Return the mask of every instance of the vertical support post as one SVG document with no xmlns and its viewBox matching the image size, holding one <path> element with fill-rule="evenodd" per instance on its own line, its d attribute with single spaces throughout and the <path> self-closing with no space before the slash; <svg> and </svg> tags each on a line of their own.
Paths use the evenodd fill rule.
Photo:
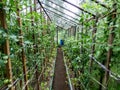
<svg viewBox="0 0 120 90">
<path fill-rule="evenodd" d="M 12 71 L 12 67 L 10 57 L 10 52 L 9 39 L 7 38 L 6 37 L 5 42 L 3 46 L 4 48 L 4 52 L 8 57 L 6 67 L 7 78 L 10 80 L 10 84 L 14 83 L 13 82 Z M 7 27 L 6 21 L 6 17 L 5 14 L 6 16 L 5 11 L 3 8 L 3 4 L 2 7 L 0 9 L 0 27 L 1 27 L 6 31 L 4 32 L 8 32 Z M 12 86 L 10 89 L 10 90 L 14 90 Z M 3 0 L 0 0 L 0 2 L 1 4 Z"/>
<path fill-rule="evenodd" d="M 28 12 L 27 13 L 28 7 L 26 4 L 26 16 Z M 26 2 L 28 2 L 27 0 Z"/>
<path fill-rule="evenodd" d="M 25 53 L 24 48 L 22 48 L 21 55 L 22 55 L 22 59 L 23 69 L 24 79 L 24 83 L 26 86 L 25 85 L 25 90 L 28 90 L 28 85 L 26 85 L 28 80 L 27 76 L 27 72 L 26 61 L 26 57 Z M 19 34 L 21 36 L 23 36 L 23 33 L 21 28 L 22 26 L 22 22 L 20 16 L 20 12 L 19 7 L 17 2 L 17 10 L 18 20 L 17 18 L 19 29 L 20 27 Z M 19 42 L 21 47 L 23 47 L 23 37 L 22 39 L 21 37 Z"/>
<path fill-rule="evenodd" d="M 111 63 L 111 59 L 113 50 L 112 47 L 115 35 L 115 30 L 116 16 L 117 8 L 117 4 L 116 1 L 113 5 L 114 11 L 111 18 L 111 15 L 110 17 L 112 20 L 112 27 L 111 27 L 109 32 L 110 32 L 108 39 L 108 43 L 109 49 L 107 53 L 107 56 L 106 67 L 109 71 L 110 69 L 110 65 L 109 64 Z M 104 85 L 107 87 L 109 78 L 109 72 L 107 71 L 105 71 L 104 79 L 103 84 Z M 109 26 L 111 26 L 110 24 Z"/>
<path fill-rule="evenodd" d="M 70 32 L 70 36 L 71 38 L 71 33 L 72 27 L 71 25 Z"/>
<path fill-rule="evenodd" d="M 83 39 L 84 27 L 84 22 L 82 18 L 81 30 L 81 43 L 80 54 L 83 55 L 85 53 L 83 49 Z M 84 63 L 86 62 L 82 61 L 82 67 L 81 72 L 84 73 Z M 83 11 L 82 14 L 83 15 L 84 15 Z M 83 61 L 83 56 L 82 59 Z"/>
<path fill-rule="evenodd" d="M 74 39 L 76 39 L 76 26 L 74 26 L 74 34 L 73 32 L 74 36 Z"/>
<path fill-rule="evenodd" d="M 57 46 L 58 44 L 58 25 L 56 28 L 56 37 L 57 41 L 56 39 L 57 42 Z"/>
<path fill-rule="evenodd" d="M 39 84 L 39 80 L 38 69 L 38 65 L 36 65 L 36 70 L 37 68 L 36 74 L 37 86 L 37 90 L 40 90 Z"/>
<path fill-rule="evenodd" d="M 38 1 L 34 0 L 34 11 L 37 11 L 36 6 L 37 2 Z"/>
<path fill-rule="evenodd" d="M 68 38 L 69 36 L 69 32 L 70 28 L 68 28 L 67 32 L 68 30 Z"/>
<path fill-rule="evenodd" d="M 77 40 L 79 40 L 79 36 L 80 28 L 80 24 L 77 28 Z"/>
<path fill-rule="evenodd" d="M 71 26 L 69 29 L 69 37 L 71 37 Z"/>
<path fill-rule="evenodd" d="M 36 61 L 36 67 L 35 68 L 36 68 L 36 80 L 38 81 L 36 83 L 37 83 L 37 90 L 40 90 L 40 87 L 39 87 L 39 80 L 38 80 L 39 75 L 38 75 L 38 66 Z M 34 40 L 34 54 L 36 54 L 37 50 L 36 48 L 37 48 L 37 44 L 36 44 L 36 38 L 35 38 L 35 34 L 33 29 L 33 40 Z M 36 9 L 36 3 L 38 2 L 36 0 L 34 0 L 34 11 L 37 12 L 37 9 Z M 33 23 L 33 22 L 32 23 Z M 33 24 L 32 24 L 33 25 Z"/>
<path fill-rule="evenodd" d="M 42 7 L 40 5 L 40 9 L 41 21 L 41 26 L 42 24 L 42 17 L 43 19 Z"/>
<path fill-rule="evenodd" d="M 82 39 L 81 43 L 80 54 L 84 53 L 83 52 L 83 42 L 82 38 L 83 40 L 83 35 L 81 35 L 81 41 Z M 82 20 L 81 29 L 81 34 L 83 34 L 84 24 Z M 83 16 L 83 11 L 82 14 Z"/>
<path fill-rule="evenodd" d="M 95 49 L 96 36 L 95 33 L 96 35 L 97 30 L 97 26 L 98 18 L 96 17 L 93 18 L 95 19 L 94 22 L 92 34 L 92 40 L 91 53 L 92 57 L 94 57 Z M 93 58 L 90 58 L 90 72 L 91 74 L 93 63 Z"/>
</svg>

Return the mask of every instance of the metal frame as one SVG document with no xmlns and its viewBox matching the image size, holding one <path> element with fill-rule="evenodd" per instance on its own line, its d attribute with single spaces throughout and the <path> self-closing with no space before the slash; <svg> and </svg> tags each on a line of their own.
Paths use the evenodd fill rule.
<svg viewBox="0 0 120 90">
<path fill-rule="evenodd" d="M 97 16 L 92 13 L 87 11 L 82 8 L 79 7 L 74 4 L 73 4 L 66 0 L 61 0 L 64 2 L 68 3 L 68 4 L 77 8 L 82 11 L 91 15 L 94 17 L 95 17 Z"/>
<path fill-rule="evenodd" d="M 44 8 L 50 12 L 51 12 L 58 15 L 67 19 L 77 24 L 79 24 L 79 23 L 72 20 L 67 17 L 66 17 L 55 12 L 49 9 L 44 7 Z"/>
<path fill-rule="evenodd" d="M 82 17 L 80 15 L 64 7 L 57 4 L 50 0 L 47 0 L 47 1 L 52 3 L 57 6 L 59 6 L 59 7 L 64 9 L 70 12 L 79 17 Z"/>
<path fill-rule="evenodd" d="M 46 8 L 43 8 L 47 10 L 46 12 L 46 14 L 48 10 L 51 14 L 51 12 L 59 16 L 61 16 L 61 20 L 62 19 L 65 20 L 65 18 L 68 22 L 68 19 L 71 24 L 71 21 L 73 25 L 74 24 L 80 24 L 68 18 L 57 13 L 53 11 Z M 37 8 L 38 11 L 40 8 Z M 49 17 L 50 17 L 50 16 L 49 15 Z M 73 23 L 73 22 L 74 22 L 75 23 Z M 64 19 L 63 19 L 63 18 L 64 18 Z"/>
<path fill-rule="evenodd" d="M 51 22 L 52 22 L 51 18 L 49 16 L 42 5 L 42 3 L 38 0 L 38 2 L 47 16 Z"/>
<path fill-rule="evenodd" d="M 96 17 L 100 17 L 98 16 L 97 16 L 94 14 L 86 10 L 84 10 L 84 9 L 79 7 L 74 4 L 69 2 L 70 1 L 64 0 L 60 0 L 62 1 L 69 4 L 70 5 L 75 7 L 84 12 L 93 16 L 93 17 L 90 18 L 86 21 L 89 21 L 95 18 Z M 46 8 L 48 11 L 58 15 L 66 19 L 68 19 L 73 22 L 80 25 L 80 23 L 76 22 L 75 21 L 68 18 L 55 12 L 56 11 L 52 11 Z M 55 3 L 51 0 L 47 0 L 47 1 L 52 3 L 70 12 L 76 15 L 77 17 L 78 15 L 77 14 L 72 12 L 72 11 L 61 6 Z M 96 0 L 90 0 L 98 4 L 107 9 L 110 9 L 110 7 L 109 7 L 104 4 L 103 4 Z M 50 17 L 49 16 L 46 11 L 42 5 L 42 3 L 38 0 L 38 2 L 47 16 L 50 20 L 51 21 Z M 104 15 L 102 18 L 106 17 L 108 15 Z M 50 6 L 52 8 L 55 10 L 56 10 L 56 9 Z M 70 16 L 72 18 L 76 20 L 75 18 Z M 60 11 L 60 12 L 64 14 L 66 13 L 64 13 Z M 59 13 L 59 10 L 57 10 L 58 11 Z M 78 18 L 77 20 L 79 21 Z M 67 16 L 68 16 L 68 15 L 67 14 Z M 79 14 L 79 16 L 80 16 L 80 15 Z"/>
<path fill-rule="evenodd" d="M 72 26 L 77 24 L 75 23 L 74 23 L 69 20 L 65 18 L 61 17 L 60 19 L 65 21 L 65 23 L 61 23 L 60 25 L 64 25 L 65 24 L 69 26 Z M 50 12 L 49 15 L 51 18 L 52 20 L 53 16 L 52 18 L 53 13 L 49 11 L 47 12 Z M 56 13 L 54 16 L 57 17 Z M 59 24 L 58 22 L 57 24 Z M 50 16 L 50 14 L 51 14 L 51 15 Z M 56 19 L 56 21 L 57 21 L 57 20 Z"/>
<path fill-rule="evenodd" d="M 75 20 L 80 21 L 78 19 L 71 16 L 65 13 L 62 13 L 64 12 L 57 10 L 59 9 L 53 8 L 53 7 L 48 5 L 44 3 L 41 3 L 48 7 L 52 8 L 52 9 L 57 11 L 61 13 L 62 14 L 69 16 L 69 17 L 74 19 Z"/>
</svg>

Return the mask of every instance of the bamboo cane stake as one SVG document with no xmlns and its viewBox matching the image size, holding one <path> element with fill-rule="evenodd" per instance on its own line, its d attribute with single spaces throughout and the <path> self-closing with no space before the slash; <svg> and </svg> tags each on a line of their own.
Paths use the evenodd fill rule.
<svg viewBox="0 0 120 90">
<path fill-rule="evenodd" d="M 97 31 L 97 26 L 98 18 L 96 17 L 94 21 L 94 24 L 92 34 L 92 41 L 91 52 L 92 58 L 94 56 L 95 50 L 95 44 L 96 40 L 94 39 L 96 39 L 96 35 L 95 35 Z M 90 58 L 90 72 L 91 74 L 93 64 L 93 60 L 94 59 Z"/>
<path fill-rule="evenodd" d="M 36 71 L 37 69 L 36 74 L 37 86 L 37 90 L 40 90 L 39 83 L 39 81 L 38 76 L 39 78 L 38 71 L 38 65 L 36 65 Z M 33 38 L 35 47 L 34 48 L 34 54 L 36 54 L 36 48 L 37 46 L 35 37 L 35 33 L 33 31 Z M 37 1 L 35 0 L 34 1 L 34 11 L 37 12 L 36 5 Z M 36 63 L 37 63 L 37 62 L 36 61 Z"/>
<path fill-rule="evenodd" d="M 5 42 L 3 46 L 4 48 L 4 52 L 8 57 L 6 67 L 7 71 L 6 69 L 7 77 L 10 81 L 10 84 L 14 83 L 13 82 L 12 72 L 12 68 L 10 56 L 10 51 L 9 47 L 10 49 L 9 43 L 9 39 L 7 38 L 6 37 Z M 4 32 L 8 32 L 7 27 L 6 20 L 6 16 L 5 12 L 3 8 L 3 5 L 0 9 L 0 27 L 1 27 L 6 31 Z M 10 90 L 14 90 L 12 86 L 10 89 Z M 0 0 L 0 2 L 1 4 L 3 0 Z"/>
<path fill-rule="evenodd" d="M 28 80 L 27 73 L 26 59 L 25 50 L 24 52 L 23 44 L 24 40 L 23 42 L 23 38 L 20 38 L 20 42 L 19 40 L 20 45 L 22 48 L 22 53 L 21 51 L 22 59 L 23 67 L 24 81 L 25 85 Z M 23 33 L 21 28 L 22 26 L 22 22 L 21 18 L 18 18 L 17 18 L 19 29 L 20 27 L 19 34 L 21 36 L 23 36 Z M 18 17 L 20 17 L 20 12 L 19 7 L 17 2 L 17 13 Z M 26 85 L 25 90 L 28 90 L 28 85 Z"/>
<path fill-rule="evenodd" d="M 109 30 L 110 33 L 108 39 L 108 44 L 110 47 L 107 53 L 106 67 L 109 71 L 110 69 L 110 65 L 109 64 L 111 63 L 112 53 L 113 51 L 111 47 L 113 44 L 114 39 L 115 35 L 115 31 L 114 33 L 115 29 L 115 27 L 111 27 L 110 32 Z M 109 72 L 106 71 L 104 77 L 103 85 L 104 84 L 107 88 L 108 84 L 109 76 Z M 111 17 L 113 24 L 114 26 L 116 22 L 116 13 L 113 13 Z M 116 10 L 117 5 L 118 4 L 114 3 L 113 7 L 115 10 L 115 12 L 117 12 L 117 8 Z"/>
</svg>

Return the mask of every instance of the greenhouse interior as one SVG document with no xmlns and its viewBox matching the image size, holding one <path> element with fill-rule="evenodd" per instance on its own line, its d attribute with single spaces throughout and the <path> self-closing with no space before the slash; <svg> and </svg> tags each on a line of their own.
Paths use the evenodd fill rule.
<svg viewBox="0 0 120 90">
<path fill-rule="evenodd" d="M 120 60 L 119 62 L 120 56 L 120 0 L 0 0 L 0 90 L 120 90 Z"/>
</svg>

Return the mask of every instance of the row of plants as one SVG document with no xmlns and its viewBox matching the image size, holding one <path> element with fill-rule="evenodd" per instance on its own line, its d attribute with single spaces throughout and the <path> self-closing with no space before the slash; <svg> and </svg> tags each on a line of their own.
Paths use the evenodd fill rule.
<svg viewBox="0 0 120 90">
<path fill-rule="evenodd" d="M 51 53 L 55 53 L 55 49 L 54 51 L 55 45 L 54 41 L 55 29 L 55 25 L 46 20 L 44 14 L 41 12 L 37 12 L 37 10 L 33 10 L 35 7 L 36 9 L 35 4 L 31 3 L 33 1 L 29 0 L 30 1 L 22 0 L 15 1 L 13 0 L 2 0 L 4 1 L 0 1 L 0 13 L 4 13 L 0 15 L 0 89 L 10 88 L 10 90 L 14 88 L 19 89 L 19 90 L 25 88 L 25 90 L 31 89 L 31 90 L 35 89 L 37 84 L 42 87 L 40 81 L 40 79 L 42 83 L 42 79 L 44 82 L 44 77 L 46 77 L 49 75 L 44 75 L 46 70 L 51 66 L 47 64 L 52 64 L 52 59 L 53 61 L 54 54 Z M 6 54 L 5 49 L 7 49 L 7 52 L 11 52 Z M 26 11 L 25 12 L 24 7 L 26 7 Z M 33 83 L 34 80 L 36 80 L 34 84 Z M 11 84 L 15 83 L 14 84 L 14 85 Z M 30 10 L 27 9 L 32 9 Z M 11 73 L 10 71 L 11 68 Z"/>
<path fill-rule="evenodd" d="M 68 35 L 66 34 L 64 50 L 65 54 L 66 60 L 68 63 L 69 71 L 71 75 L 71 80 L 75 90 L 107 90 L 105 89 L 112 90 L 118 90 L 120 89 L 119 82 L 120 74 L 119 70 L 120 66 L 119 59 L 120 45 L 120 32 L 119 27 L 120 29 L 119 22 L 119 12 L 119 8 L 118 10 L 119 4 L 117 3 L 116 5 L 115 3 L 114 1 L 110 1 L 110 7 L 114 6 L 115 4 L 117 8 L 112 8 L 115 12 L 108 15 L 104 18 L 102 19 L 98 19 L 101 17 L 93 18 L 95 19 L 88 21 L 90 22 L 86 22 L 83 20 L 87 20 L 90 15 L 84 14 L 83 13 L 83 17 L 80 20 L 80 24 L 82 21 L 82 23 L 77 30 L 77 32 L 75 36 L 74 37 L 71 33 L 69 37 L 70 30 L 68 28 Z M 83 5 L 85 9 L 86 8 L 90 10 L 94 8 L 93 7 L 88 5 L 88 3 L 83 4 Z M 100 10 L 100 6 L 97 7 L 93 9 L 96 9 L 91 12 L 95 11 Z M 104 15 L 106 13 L 111 13 L 108 11 L 104 11 Z M 110 60 L 108 63 L 108 58 L 110 58 Z M 120 2 L 118 1 L 120 0 L 116 1 L 116 2 Z M 109 70 L 111 71 L 106 71 Z"/>
</svg>

